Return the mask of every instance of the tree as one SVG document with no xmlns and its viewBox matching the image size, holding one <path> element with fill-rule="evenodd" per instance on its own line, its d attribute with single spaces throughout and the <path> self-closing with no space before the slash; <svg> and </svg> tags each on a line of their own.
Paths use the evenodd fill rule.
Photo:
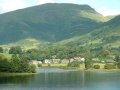
<svg viewBox="0 0 120 90">
<path fill-rule="evenodd" d="M 118 55 L 116 55 L 114 61 L 116 61 L 117 68 L 119 68 L 120 70 L 120 56 Z"/>
<path fill-rule="evenodd" d="M 21 47 L 17 46 L 15 47 L 11 47 L 9 51 L 9 54 L 21 54 L 22 52 L 22 51 Z"/>
<path fill-rule="evenodd" d="M 116 55 L 114 61 L 119 62 L 120 62 L 120 56 L 118 55 Z"/>
<path fill-rule="evenodd" d="M 60 51 L 56 54 L 56 58 L 60 59 L 60 62 L 59 63 L 61 63 L 61 61 L 67 57 L 64 51 Z"/>
<path fill-rule="evenodd" d="M 85 67 L 85 69 L 89 69 L 93 67 L 93 61 L 92 60 L 93 56 L 89 51 L 87 54 L 86 52 L 85 63 L 84 61 Z"/>
<path fill-rule="evenodd" d="M 9 65 L 11 65 L 10 69 L 11 67 L 11 72 L 19 72 L 20 68 L 19 69 L 20 64 L 19 66 L 20 61 L 19 57 L 15 54 L 13 54 L 11 58 L 11 64 Z"/>
<path fill-rule="evenodd" d="M 104 69 L 115 69 L 117 67 L 113 64 L 110 64 L 108 63 L 104 65 Z"/>
<path fill-rule="evenodd" d="M 29 61 L 24 58 L 22 58 L 22 59 L 17 56 L 19 55 L 13 54 L 10 62 L 10 59 L 9 61 L 3 56 L 5 55 L 0 55 L 0 71 L 3 72 L 18 72 L 25 73 L 26 72 L 31 73 L 35 72 L 35 66 L 29 63 Z"/>
<path fill-rule="evenodd" d="M 8 61 L 5 57 L 5 56 L 0 54 L 0 71 L 3 72 L 8 72 L 10 68 L 10 65 Z"/>
<path fill-rule="evenodd" d="M 93 68 L 96 69 L 100 69 L 100 65 L 94 65 Z"/>
<path fill-rule="evenodd" d="M 99 58 L 103 59 L 104 57 L 104 59 L 108 58 L 111 54 L 111 51 L 108 49 L 102 49 L 99 53 Z"/>
<path fill-rule="evenodd" d="M 71 67 L 80 67 L 80 62 L 76 61 L 75 61 L 68 63 L 68 65 L 66 66 Z"/>
<path fill-rule="evenodd" d="M 29 61 L 27 60 L 22 60 L 20 61 L 20 65 L 19 69 L 20 67 L 19 71 L 20 70 L 19 72 L 25 73 L 23 72 L 34 73 L 35 72 L 35 68 L 37 68 L 33 65 L 29 64 Z"/>
<path fill-rule="evenodd" d="M 4 48 L 0 47 L 0 53 L 3 53 L 3 49 Z"/>
<path fill-rule="evenodd" d="M 31 60 L 31 55 L 29 55 L 25 53 L 21 54 L 19 54 L 20 61 L 21 60 Z"/>
<path fill-rule="evenodd" d="M 88 59 L 86 59 L 84 63 L 85 63 L 85 69 L 89 69 L 93 67 L 93 63 L 92 60 Z"/>
</svg>

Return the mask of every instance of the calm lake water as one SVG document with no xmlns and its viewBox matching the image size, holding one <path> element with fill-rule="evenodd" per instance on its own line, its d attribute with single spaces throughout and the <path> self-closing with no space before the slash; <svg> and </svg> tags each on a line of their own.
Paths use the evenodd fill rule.
<svg viewBox="0 0 120 90">
<path fill-rule="evenodd" d="M 120 73 L 102 72 L 86 72 L 74 70 L 65 70 L 54 68 L 50 68 L 52 69 L 37 69 L 38 72 L 42 72 L 40 74 L 27 76 L 10 76 L 8 77 L 0 76 L 0 90 L 120 90 Z"/>
</svg>

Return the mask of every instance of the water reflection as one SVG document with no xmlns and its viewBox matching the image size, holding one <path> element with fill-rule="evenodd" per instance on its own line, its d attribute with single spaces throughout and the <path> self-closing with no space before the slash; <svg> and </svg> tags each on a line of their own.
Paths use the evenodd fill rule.
<svg viewBox="0 0 120 90">
<path fill-rule="evenodd" d="M 55 73 L 55 70 L 53 73 L 53 69 L 47 73 L 48 68 L 45 72 L 44 74 L 43 72 L 41 73 L 36 75 L 26 76 L 7 77 L 0 77 L 0 90 L 119 90 L 120 86 L 119 84 L 120 82 L 120 73 L 106 73 L 92 72 L 76 71 L 70 70 L 72 71 L 64 71 L 60 70 L 60 73 L 57 68 Z"/>
<path fill-rule="evenodd" d="M 2 77 L 1 75 L 0 80 L 0 84 L 26 84 L 34 80 L 35 75 L 26 75 L 24 76 L 6 76 L 4 77 L 5 76 Z"/>
</svg>

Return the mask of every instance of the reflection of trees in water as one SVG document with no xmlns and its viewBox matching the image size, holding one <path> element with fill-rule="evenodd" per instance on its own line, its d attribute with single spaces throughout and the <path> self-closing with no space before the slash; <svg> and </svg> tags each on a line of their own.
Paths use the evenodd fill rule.
<svg viewBox="0 0 120 90">
<path fill-rule="evenodd" d="M 0 77 L 0 84 L 5 84 L 7 83 L 10 84 L 8 83 L 13 84 L 27 84 L 32 81 L 33 81 L 35 75 L 23 75 L 21 76 L 12 76 Z"/>
<path fill-rule="evenodd" d="M 38 81 L 34 83 L 41 85 L 39 86 L 43 87 L 47 87 L 54 88 L 54 87 L 61 88 L 67 87 L 71 88 L 76 87 L 82 87 L 82 81 L 83 83 L 82 76 L 81 74 L 83 73 L 77 72 L 64 72 L 62 73 L 45 73 L 41 74 L 37 77 L 35 78 L 38 79 L 39 77 L 39 81 L 35 80 L 33 81 Z"/>
</svg>

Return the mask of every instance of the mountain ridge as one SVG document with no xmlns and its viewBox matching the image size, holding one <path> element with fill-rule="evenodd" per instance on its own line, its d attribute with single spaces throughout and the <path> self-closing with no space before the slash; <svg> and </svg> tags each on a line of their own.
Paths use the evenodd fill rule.
<svg viewBox="0 0 120 90">
<path fill-rule="evenodd" d="M 48 3 L 50 4 L 45 4 L 37 6 L 35 6 L 18 10 L 2 14 L 0 14 L 0 44 L 6 44 L 18 42 L 22 40 L 25 40 L 30 38 L 42 42 L 56 43 L 61 41 L 66 40 L 70 38 L 82 36 L 87 34 L 94 30 L 97 26 L 98 27 L 106 22 L 110 20 L 110 18 L 102 16 L 102 15 L 95 11 L 96 10 L 92 8 L 88 5 L 69 4 Z"/>
</svg>

